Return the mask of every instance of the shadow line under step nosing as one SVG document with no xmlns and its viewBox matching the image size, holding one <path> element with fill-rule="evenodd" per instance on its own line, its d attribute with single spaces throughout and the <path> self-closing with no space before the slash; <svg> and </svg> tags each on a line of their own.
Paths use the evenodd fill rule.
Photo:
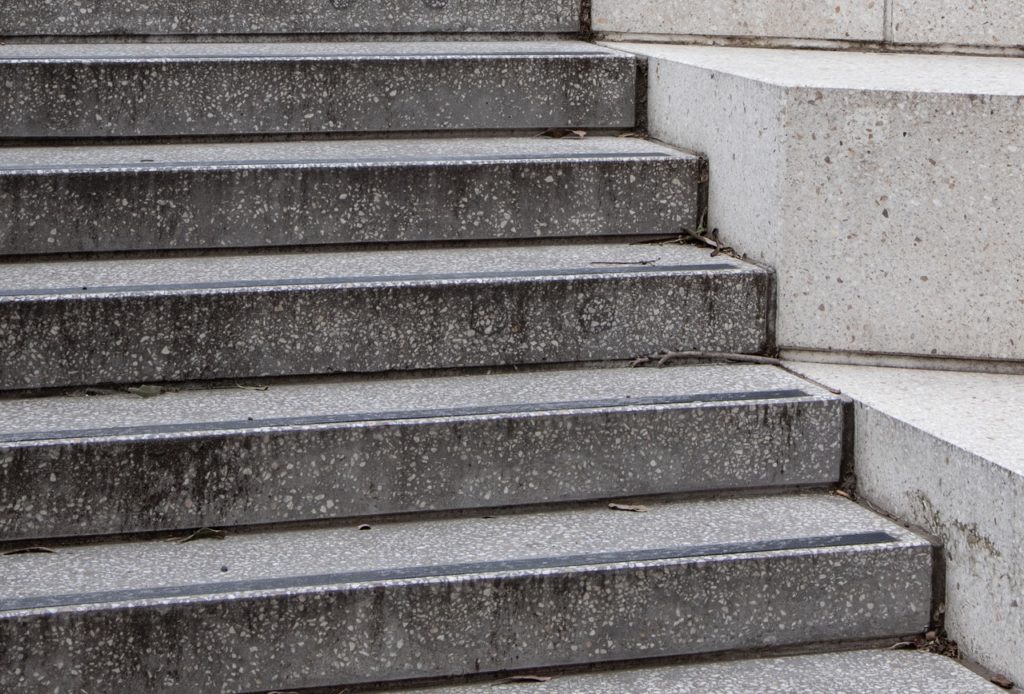
<svg viewBox="0 0 1024 694">
<path fill-rule="evenodd" d="M 513 271 L 409 274 L 243 280 L 182 283 L 178 284 L 112 285 L 0 290 L 0 297 L 41 297 L 79 295 L 101 295 L 155 292 L 170 292 L 298 287 L 340 286 L 451 283 L 483 280 L 490 281 L 533 279 L 541 282 L 547 278 L 602 277 L 613 279 L 620 275 L 664 275 L 734 271 L 745 273 L 752 269 L 737 264 L 719 263 L 684 265 L 637 265 L 608 263 L 597 267 L 565 268 L 542 268 Z"/>
<path fill-rule="evenodd" d="M 212 160 L 154 161 L 37 165 L 0 165 L 0 176 L 28 172 L 48 175 L 63 172 L 81 172 L 100 175 L 122 171 L 139 172 L 173 170 L 213 170 L 323 168 L 352 168 L 412 164 L 434 167 L 481 164 L 488 165 L 508 163 L 525 164 L 536 162 L 562 161 L 570 164 L 585 163 L 592 161 L 612 161 L 625 163 L 651 161 L 690 161 L 694 158 L 684 152 L 579 152 L 520 154 L 432 156 L 415 157 L 409 156 L 323 159 L 263 159 Z"/>
<path fill-rule="evenodd" d="M 886 532 L 872 531 L 846 534 L 631 551 L 618 551 L 568 556 L 368 570 L 306 576 L 299 576 L 108 591 L 49 596 L 38 596 L 0 600 L 0 612 L 80 606 L 223 595 L 234 597 L 239 593 L 305 589 L 415 579 L 445 578 L 476 574 L 492 574 L 551 569 L 570 569 L 615 564 L 666 561 L 786 551 L 828 549 L 869 545 L 898 544 L 899 540 Z"/>
<path fill-rule="evenodd" d="M 545 414 L 577 410 L 611 410 L 628 408 L 758 401 L 775 401 L 817 397 L 800 389 L 710 393 L 679 396 L 648 396 L 631 398 L 621 397 L 617 398 L 426 409 L 350 413 L 313 416 L 303 416 L 158 425 L 147 425 L 69 430 L 40 431 L 0 434 L 0 444 L 11 444 L 80 439 L 141 437 L 178 434 L 185 435 L 204 433 L 368 423 L 377 422 L 402 422 L 451 418 L 528 414 L 532 413 Z"/>
</svg>

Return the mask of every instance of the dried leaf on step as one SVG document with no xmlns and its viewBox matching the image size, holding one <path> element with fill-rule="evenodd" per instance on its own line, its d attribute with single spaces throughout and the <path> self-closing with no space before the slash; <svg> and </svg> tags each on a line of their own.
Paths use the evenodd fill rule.
<svg viewBox="0 0 1024 694">
<path fill-rule="evenodd" d="M 216 539 L 220 540 L 225 539 L 227 534 L 225 531 L 211 528 L 200 528 L 187 537 L 173 540 L 179 544 L 183 544 L 189 542 L 202 539 Z"/>
<path fill-rule="evenodd" d="M 5 556 L 9 556 L 29 554 L 54 554 L 57 552 L 52 549 L 40 546 L 34 546 L 32 547 L 28 547 L 11 550 L 3 553 Z"/>
<path fill-rule="evenodd" d="M 564 138 L 568 138 L 581 139 L 585 137 L 587 133 L 583 130 L 577 130 L 562 128 L 551 128 L 542 132 L 539 136 L 557 139 Z"/>
<path fill-rule="evenodd" d="M 912 642 L 904 641 L 893 644 L 890 648 L 890 650 L 914 650 L 917 646 Z"/>
<path fill-rule="evenodd" d="M 255 385 L 237 384 L 237 388 L 245 390 L 262 391 L 267 391 L 269 388 L 269 386 L 263 385 Z"/>
<path fill-rule="evenodd" d="M 515 675 L 502 680 L 495 684 L 500 685 L 530 683 L 541 683 L 550 681 L 552 678 L 547 676 L 529 675 Z"/>
<path fill-rule="evenodd" d="M 165 392 L 164 387 L 153 385 L 147 385 L 127 388 L 127 392 L 134 395 L 144 398 L 148 398 L 158 396 Z"/>
<path fill-rule="evenodd" d="M 615 503 L 609 503 L 608 507 L 613 510 L 637 513 L 643 513 L 648 511 L 648 507 L 641 505 L 631 505 Z"/>
<path fill-rule="evenodd" d="M 1005 676 L 1001 675 L 996 675 L 990 678 L 990 680 L 992 683 L 1004 689 L 1010 689 L 1014 687 L 1014 682 L 1009 679 Z"/>
</svg>

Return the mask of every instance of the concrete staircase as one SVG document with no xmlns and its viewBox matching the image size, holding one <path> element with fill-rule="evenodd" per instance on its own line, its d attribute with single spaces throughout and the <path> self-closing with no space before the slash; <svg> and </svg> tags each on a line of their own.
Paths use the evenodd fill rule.
<svg viewBox="0 0 1024 694">
<path fill-rule="evenodd" d="M 442 2 L 88 3 L 71 12 L 43 0 L 16 0 L 0 20 L 0 81 L 7 95 L 0 109 L 0 354 L 0 692 L 225 692 L 466 684 L 474 692 L 505 676 L 595 670 L 534 683 L 538 691 L 688 692 L 780 686 L 779 691 L 935 691 L 986 692 L 993 687 L 948 660 L 920 653 L 871 651 L 780 659 L 785 654 L 888 644 L 925 632 L 931 622 L 934 547 L 928 540 L 839 496 L 848 404 L 833 393 L 771 366 L 738 364 L 629 369 L 630 359 L 665 348 L 764 355 L 773 349 L 773 279 L 764 268 L 695 246 L 634 243 L 696 227 L 702 210 L 703 163 L 693 155 L 635 137 L 642 58 L 572 39 L 582 20 L 572 2 Z M 587 132 L 583 139 L 536 137 L 549 127 Z M 605 673 L 622 663 L 673 665 Z M 761 659 L 692 664 L 724 655 Z"/>
</svg>

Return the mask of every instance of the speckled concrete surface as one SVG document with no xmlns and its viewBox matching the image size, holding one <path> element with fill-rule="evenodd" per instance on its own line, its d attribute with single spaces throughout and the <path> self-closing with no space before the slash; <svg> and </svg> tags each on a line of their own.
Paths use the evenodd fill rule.
<svg viewBox="0 0 1024 694">
<path fill-rule="evenodd" d="M 1019 47 L 1024 44 L 1024 15 L 1017 0 L 985 0 L 981 2 L 962 2 L 958 0 L 892 0 L 892 40 L 899 43 L 960 44 L 982 46 Z"/>
<path fill-rule="evenodd" d="M 60 0 L 9 0 L 0 19 L 0 34 L 30 36 L 40 35 L 79 36 L 99 35 L 353 33 L 458 32 L 576 32 L 579 28 L 579 4 L 573 0 L 350 0 L 250 0 L 226 2 L 222 0 L 165 0 L 161 2 L 137 2 L 130 0 L 115 0 L 71 6 Z"/>
<path fill-rule="evenodd" d="M 1007 58 L 635 45 L 629 47 L 652 58 L 649 95 L 651 132 L 659 139 L 705 153 L 710 161 L 710 219 L 729 243 L 779 272 L 778 342 L 781 348 L 1017 360 L 1024 358 L 1024 273 L 1019 259 L 1024 253 L 1019 192 L 1024 186 L 1024 74 L 1019 60 Z"/>
<path fill-rule="evenodd" d="M 635 58 L 582 42 L 461 42 L 365 43 L 25 44 L 0 45 L 0 80 L 9 96 L 0 106 L 0 133 L 9 138 L 136 136 L 540 128 L 566 126 L 585 128 L 629 128 L 634 125 Z"/>
<path fill-rule="evenodd" d="M 0 537 L 11 539 L 240 524 L 718 489 L 832 483 L 838 480 L 843 419 L 838 398 L 772 367 L 716 366 L 663 369 L 627 369 L 279 386 L 261 392 L 242 389 L 172 393 L 146 400 L 129 395 L 0 401 Z M 646 397 L 696 398 L 693 403 L 640 404 Z M 480 413 L 445 414 L 445 408 L 481 408 Z M 320 423 L 280 420 L 300 417 L 324 418 Z M 362 422 L 341 421 L 351 414 L 366 415 Z M 143 428 L 134 432 L 111 430 L 110 426 Z"/>
<path fill-rule="evenodd" d="M 622 34 L 698 35 L 736 37 L 765 37 L 879 41 L 883 39 L 884 3 L 873 0 L 842 0 L 825 4 L 818 0 L 651 0 L 593 0 L 592 23 L 595 31 Z"/>
<path fill-rule="evenodd" d="M 949 658 L 933 654 L 909 651 L 871 650 L 709 663 L 672 667 L 664 667 L 560 677 L 545 682 L 531 683 L 521 691 L 548 694 L 748 694 L 755 692 L 762 694 L 859 694 L 992 694 L 1003 691 Z M 420 690 L 402 690 L 410 694 L 480 694 L 493 691 L 493 683 L 455 687 L 438 687 Z"/>
<path fill-rule="evenodd" d="M 600 244 L 560 246 L 304 254 L 81 262 L 9 264 L 0 280 L 0 348 L 7 355 L 0 369 L 0 388 L 115 382 L 418 369 L 423 368 L 629 358 L 664 348 L 688 348 L 756 353 L 765 349 L 770 276 L 761 269 L 695 248 Z"/>
<path fill-rule="evenodd" d="M 7 577 L 6 597 L 229 580 L 390 566 L 426 566 L 453 562 L 554 556 L 563 553 L 730 542 L 882 530 L 898 540 L 891 543 L 555 568 L 456 575 L 217 594 L 215 585 L 199 589 L 206 595 L 0 612 L 0 635 L 13 645 L 0 656 L 0 685 L 22 691 L 71 691 L 78 686 L 156 691 L 231 691 L 336 684 L 718 650 L 814 641 L 888 636 L 919 631 L 928 621 L 930 547 L 919 538 L 839 498 L 809 496 L 656 505 L 646 514 L 617 513 L 606 508 L 537 515 L 386 525 L 367 531 L 348 529 L 278 533 L 181 544 L 155 542 L 71 548 L 57 554 L 2 557 Z"/>
<path fill-rule="evenodd" d="M 1020 571 L 1024 558 L 1024 376 L 794 363 L 794 367 L 811 377 L 843 390 L 856 400 L 856 457 L 860 491 L 880 507 L 927 529 L 943 540 L 947 569 L 946 626 L 968 656 L 1018 682 L 1024 682 L 1024 577 Z"/>
<path fill-rule="evenodd" d="M 697 228 L 699 164 L 697 158 L 658 144 L 630 138 L 595 137 L 582 139 L 506 138 L 35 148 L 0 149 L 0 254 L 253 246 L 358 242 L 677 233 L 680 227 Z"/>
</svg>

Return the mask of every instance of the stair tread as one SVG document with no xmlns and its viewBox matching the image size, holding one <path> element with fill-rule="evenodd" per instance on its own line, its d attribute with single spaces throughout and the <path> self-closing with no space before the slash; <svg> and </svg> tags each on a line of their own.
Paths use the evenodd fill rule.
<svg viewBox="0 0 1024 694">
<path fill-rule="evenodd" d="M 182 544 L 159 540 L 84 545 L 62 548 L 56 553 L 1 556 L 5 580 L 0 597 L 0 612 L 44 606 L 95 604 L 152 599 L 180 600 L 198 596 L 247 592 L 316 590 L 331 586 L 414 578 L 543 570 L 685 557 L 720 556 L 758 552 L 804 553 L 816 547 L 880 546 L 895 549 L 922 548 L 928 542 L 890 521 L 844 499 L 823 493 L 654 503 L 643 513 L 614 511 L 604 505 L 526 514 L 382 523 L 360 531 L 355 526 L 232 534 L 221 540 L 199 540 Z M 794 542 L 804 549 L 787 549 Z"/>
<path fill-rule="evenodd" d="M 508 32 L 578 32 L 580 4 L 574 0 L 498 0 L 486 3 L 470 0 L 425 3 L 420 0 L 376 0 L 372 3 L 320 2 L 313 0 L 167 0 L 163 2 L 142 4 L 126 0 L 106 0 L 76 7 L 73 12 L 48 0 L 10 0 L 0 20 L 0 33 L 19 35 L 95 35 L 268 34 L 309 33 Z"/>
<path fill-rule="evenodd" d="M 260 42 L 227 43 L 219 42 L 95 43 L 16 43 L 0 44 L 0 61 L 108 61 L 127 62 L 151 60 L 229 59 L 233 60 L 278 59 L 438 58 L 491 57 L 532 58 L 571 57 L 607 58 L 634 60 L 630 54 L 586 42 L 573 40 L 547 41 L 456 41 Z"/>
<path fill-rule="evenodd" d="M 209 290 L 269 286 L 348 285 L 455 282 L 550 277 L 646 275 L 693 273 L 765 274 L 763 269 L 727 256 L 712 257 L 706 249 L 684 245 L 656 246 L 613 244 L 564 244 L 540 246 L 467 247 L 451 249 L 379 250 L 360 251 L 104 260 L 87 260 L 17 263 L 5 266 L 0 281 L 0 298 L 54 294 L 93 295 L 137 291 L 200 292 Z M 655 260 L 656 264 L 640 264 Z"/>
<path fill-rule="evenodd" d="M 701 694 L 708 691 L 721 694 L 757 692 L 765 694 L 816 694 L 820 692 L 835 694 L 931 694 L 935 692 L 956 692 L 960 694 L 993 694 L 1002 690 L 950 658 L 926 652 L 895 650 L 864 650 L 717 662 L 555 677 L 548 681 L 531 683 L 528 691 L 532 694 L 635 694 L 650 692 L 665 694 Z M 473 694 L 493 691 L 493 682 L 402 691 L 408 694 Z"/>
<path fill-rule="evenodd" d="M 255 428 L 320 417 L 360 415 L 359 421 L 448 416 L 453 413 L 486 415 L 507 412 L 537 412 L 605 407 L 653 406 L 657 404 L 749 402 L 755 400 L 815 401 L 840 399 L 831 393 L 775 367 L 737 364 L 658 369 L 584 369 L 501 374 L 353 381 L 322 379 L 309 382 L 268 386 L 266 390 L 239 388 L 183 390 L 145 399 L 129 393 L 113 393 L 101 396 L 70 396 L 0 400 L 0 443 L 33 439 L 78 438 L 87 435 L 114 435 L 119 429 L 179 426 L 183 432 L 192 424 L 224 423 L 224 428 Z"/>
<path fill-rule="evenodd" d="M 618 158 L 628 159 L 667 158 L 696 159 L 694 155 L 651 141 L 630 137 L 593 136 L 580 138 L 504 137 L 296 141 L 284 142 L 22 147 L 0 148 L 0 173 L 28 170 L 125 168 L 140 169 L 197 166 L 228 166 L 291 165 L 330 163 L 361 165 L 379 163 L 474 161 L 493 162 L 563 159 Z"/>
</svg>

